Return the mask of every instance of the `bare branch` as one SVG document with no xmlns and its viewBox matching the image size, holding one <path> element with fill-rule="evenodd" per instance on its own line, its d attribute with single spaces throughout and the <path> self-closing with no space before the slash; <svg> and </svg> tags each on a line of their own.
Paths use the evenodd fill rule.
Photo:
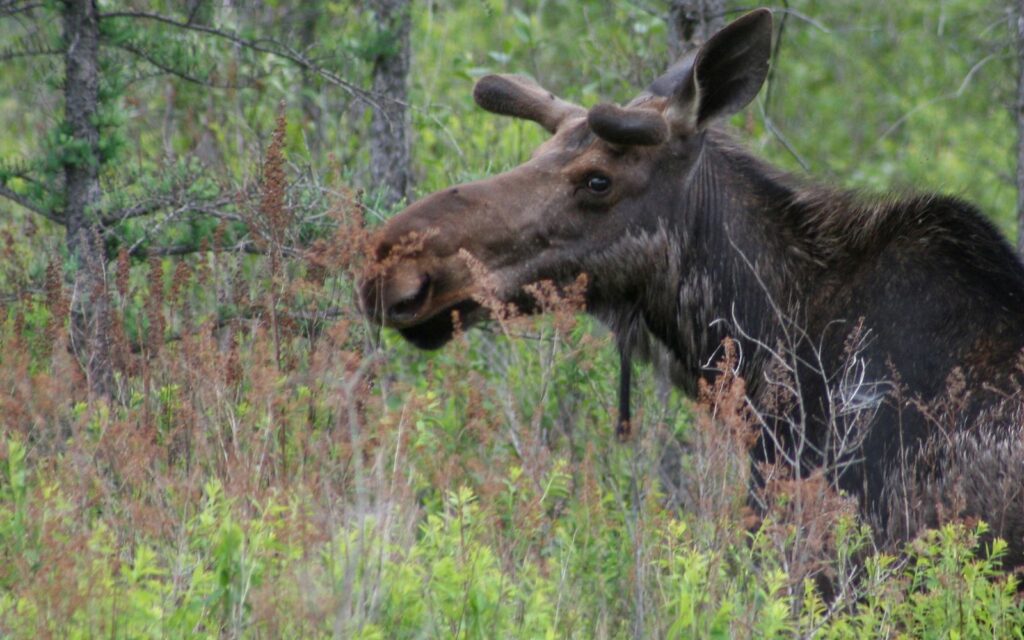
<svg viewBox="0 0 1024 640">
<path fill-rule="evenodd" d="M 202 6 L 202 2 L 193 2 L 189 12 L 188 18 L 186 23 L 190 25 L 194 24 L 197 15 L 199 10 Z"/>
<path fill-rule="evenodd" d="M 956 90 L 951 92 L 928 99 L 916 105 L 900 117 L 881 134 L 874 143 L 879 144 L 899 128 L 915 114 L 923 109 L 943 101 L 959 99 L 969 86 L 973 78 L 982 67 L 992 60 L 1008 57 L 1004 55 L 988 54 L 975 63 L 965 76 Z"/>
<path fill-rule="evenodd" d="M 6 43 L 0 50 L 0 61 L 6 61 L 20 58 L 55 55 L 63 55 L 65 52 L 64 48 L 54 43 L 51 38 L 41 35 L 40 30 L 34 29 Z M 5 14 L 2 8 L 0 8 L 0 17 L 8 17 L 15 14 Z"/>
<path fill-rule="evenodd" d="M 148 202 L 142 203 L 114 212 L 102 217 L 100 221 L 104 227 L 110 227 L 130 219 L 152 214 L 172 204 L 162 200 L 154 200 Z"/>
<path fill-rule="evenodd" d="M 803 18 L 802 14 L 790 11 L 787 0 L 783 0 L 783 9 L 780 10 L 781 16 L 779 20 L 776 36 L 771 55 L 771 60 L 767 77 L 765 83 L 764 99 L 761 103 L 762 118 L 766 128 L 783 146 L 801 166 L 805 172 L 810 170 L 809 164 L 791 143 L 788 139 L 776 126 L 770 114 L 772 100 L 779 54 L 783 43 L 783 37 L 788 17 L 791 13 Z"/>
<path fill-rule="evenodd" d="M 166 246 L 147 247 L 139 245 L 130 250 L 130 255 L 138 257 L 162 257 L 183 256 L 202 252 L 202 248 L 193 244 L 182 244 Z M 253 255 L 269 255 L 269 250 L 258 246 L 254 243 L 247 241 L 237 243 L 239 244 L 217 247 L 209 247 L 205 251 L 217 253 L 241 253 Z M 290 257 L 300 257 L 303 253 L 295 248 L 282 246 L 281 251 L 283 255 Z"/>
<path fill-rule="evenodd" d="M 142 11 L 119 11 L 100 14 L 100 19 L 128 18 L 150 20 L 185 30 L 190 30 L 218 37 L 249 49 L 288 60 L 301 68 L 317 74 L 329 82 L 342 88 L 352 96 L 379 109 L 379 99 L 390 99 L 385 96 L 376 96 L 317 64 L 302 54 L 278 42 L 270 40 L 254 40 L 243 37 L 233 32 L 195 23 L 183 22 L 162 14 Z"/>
<path fill-rule="evenodd" d="M 181 256 L 188 255 L 199 252 L 199 248 L 191 244 L 183 244 L 178 245 L 151 247 L 147 247 L 143 245 L 138 245 L 130 250 L 130 255 L 137 257 L 158 257 Z"/>
<path fill-rule="evenodd" d="M 775 125 L 773 120 L 765 111 L 764 116 L 764 123 L 769 131 L 783 146 L 786 150 L 800 165 L 805 172 L 810 172 L 810 165 L 789 140 Z"/>
<path fill-rule="evenodd" d="M 353 315 L 353 310 L 336 307 L 330 307 L 322 310 L 306 311 L 277 311 L 278 315 L 291 320 L 301 325 L 306 325 L 311 332 L 316 325 L 332 320 Z M 203 324 L 202 326 L 214 329 L 221 329 L 236 323 L 258 323 L 266 312 L 264 308 L 247 308 L 234 313 L 223 314 L 214 321 Z M 180 333 L 173 333 L 164 337 L 164 344 L 168 344 L 182 340 L 186 334 Z M 138 343 L 132 343 L 131 348 L 132 353 L 137 354 L 142 353 L 145 349 L 145 345 Z M 320 334 L 320 330 L 315 330 L 316 334 Z M 4 298 L 0 296 L 0 302 Z"/>
<path fill-rule="evenodd" d="M 139 203 L 135 205 L 109 213 L 101 218 L 101 224 L 105 227 L 111 227 L 127 220 L 152 214 L 164 209 L 173 207 L 178 209 L 181 213 L 193 212 L 225 220 L 243 222 L 243 217 L 220 209 L 235 202 L 233 198 L 220 198 L 206 203 L 181 201 L 169 198 L 157 198 L 150 201 Z"/>
<path fill-rule="evenodd" d="M 40 49 L 36 50 L 9 50 L 0 52 L 0 62 L 8 61 L 20 58 L 53 55 L 64 55 L 64 51 L 49 49 Z"/>
<path fill-rule="evenodd" d="M 215 202 L 207 205 L 199 204 L 189 207 L 193 212 L 228 221 L 235 222 L 246 222 L 246 220 L 240 215 L 222 210 L 219 207 L 230 203 L 232 201 L 223 201 L 221 202 Z"/>
<path fill-rule="evenodd" d="M 246 84 L 217 83 L 208 78 L 203 78 L 193 75 L 186 70 L 180 69 L 164 63 L 131 42 L 125 42 L 112 45 L 143 60 L 164 73 L 171 75 L 188 82 L 202 86 L 223 89 L 230 89 L 245 88 Z"/>
<path fill-rule="evenodd" d="M 20 5 L 16 2 L 11 1 L 7 2 L 0 1 L 0 17 L 7 17 L 30 11 L 34 9 L 44 7 L 45 3 L 39 2 Z"/>
<path fill-rule="evenodd" d="M 37 286 L 27 286 L 19 291 L 0 292 L 0 305 L 5 305 L 12 304 L 33 296 L 41 296 L 46 294 L 45 288 Z"/>
<path fill-rule="evenodd" d="M 29 210 L 57 224 L 64 225 L 65 221 L 56 213 L 45 209 L 30 201 L 29 199 L 14 191 L 5 185 L 0 184 L 0 196 L 4 197 Z"/>
<path fill-rule="evenodd" d="M 773 14 L 781 14 L 790 15 L 816 28 L 826 34 L 831 34 L 831 30 L 827 25 L 808 15 L 789 7 L 787 2 L 785 7 L 779 8 L 772 8 Z"/>
</svg>

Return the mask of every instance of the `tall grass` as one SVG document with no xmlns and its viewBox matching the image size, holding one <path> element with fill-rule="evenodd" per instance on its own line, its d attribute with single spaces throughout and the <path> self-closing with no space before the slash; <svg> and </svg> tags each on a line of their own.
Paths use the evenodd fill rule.
<svg viewBox="0 0 1024 640">
<path fill-rule="evenodd" d="M 388 331 L 378 336 L 357 314 L 352 290 L 365 236 L 360 195 L 337 188 L 318 228 L 297 217 L 273 143 L 261 196 L 240 206 L 264 256 L 227 252 L 216 235 L 205 251 L 182 260 L 118 261 L 112 268 L 118 396 L 111 404 L 90 399 L 75 345 L 68 343 L 67 298 L 59 260 L 44 268 L 46 287 L 9 304 L 0 329 L 0 630 L 8 637 L 654 638 L 891 637 L 1020 637 L 1024 615 L 1013 578 L 998 572 L 1001 545 L 975 553 L 984 525 L 953 524 L 919 538 L 900 556 L 877 553 L 849 501 L 831 491 L 823 476 L 792 477 L 779 470 L 758 497 L 763 509 L 750 510 L 748 450 L 757 434 L 727 350 L 718 382 L 706 388 L 699 403 L 686 403 L 644 373 L 637 394 L 639 425 L 629 443 L 616 442 L 613 425 L 615 362 L 609 336 L 575 313 L 580 300 L 538 288 L 553 313 L 539 321 L 513 317 L 469 333 L 439 355 L 418 355 Z M 22 257 L 5 264 L 31 280 L 32 261 Z"/>
</svg>

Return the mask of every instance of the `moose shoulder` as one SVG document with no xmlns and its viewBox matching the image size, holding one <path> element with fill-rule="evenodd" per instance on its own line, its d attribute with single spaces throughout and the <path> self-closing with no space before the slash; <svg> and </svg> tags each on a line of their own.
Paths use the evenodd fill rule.
<svg viewBox="0 0 1024 640">
<path fill-rule="evenodd" d="M 827 465 L 839 487 L 860 499 L 864 515 L 893 540 L 949 517 L 981 517 L 1010 542 L 1009 563 L 1024 563 L 1024 402 L 1017 379 L 1024 340 L 1024 268 L 1004 239 L 974 208 L 955 199 L 936 196 L 867 200 L 853 194 L 805 184 L 766 165 L 735 144 L 714 124 L 745 107 L 757 94 L 767 74 L 772 28 L 770 12 L 758 9 L 729 24 L 692 55 L 677 63 L 625 107 L 603 104 L 588 110 L 561 100 L 521 76 L 487 76 L 478 82 L 473 97 L 486 110 L 536 121 L 553 134 L 526 163 L 498 176 L 433 193 L 393 218 L 376 236 L 374 274 L 360 285 L 366 315 L 424 348 L 439 348 L 453 336 L 453 311 L 465 327 L 486 316 L 470 261 L 488 270 L 488 293 L 528 311 L 535 305 L 523 286 L 545 279 L 564 285 L 587 273 L 586 309 L 610 325 L 626 355 L 668 354 L 673 381 L 690 395 L 715 372 L 706 367 L 728 336 L 739 346 L 739 370 L 766 425 L 756 456 L 797 460 L 803 468 Z M 798 387 L 799 398 L 779 404 L 777 386 Z"/>
</svg>

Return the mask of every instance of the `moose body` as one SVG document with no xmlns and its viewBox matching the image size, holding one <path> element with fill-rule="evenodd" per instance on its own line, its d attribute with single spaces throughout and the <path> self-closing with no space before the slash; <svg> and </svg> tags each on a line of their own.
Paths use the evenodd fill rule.
<svg viewBox="0 0 1024 640">
<path fill-rule="evenodd" d="M 452 337 L 456 320 L 465 326 L 488 316 L 481 304 L 480 267 L 488 271 L 487 295 L 532 311 L 536 304 L 522 287 L 544 279 L 565 285 L 587 274 L 586 308 L 612 328 L 624 353 L 666 362 L 672 380 L 689 395 L 696 395 L 700 379 L 710 381 L 725 338 L 739 346 L 737 367 L 766 433 L 754 450 L 759 459 L 796 461 L 802 472 L 825 465 L 837 487 L 859 498 L 863 513 L 887 539 L 900 540 L 950 517 L 981 517 L 1010 543 L 1008 563 L 1024 563 L 1024 414 L 1019 381 L 1024 335 L 1024 267 L 999 233 L 971 205 L 939 195 L 873 199 L 812 185 L 773 169 L 738 146 L 713 123 L 740 110 L 756 96 L 766 76 L 771 40 L 771 13 L 759 9 L 731 23 L 625 107 L 603 104 L 589 110 L 561 101 L 523 77 L 489 76 L 478 82 L 474 98 L 489 111 L 536 120 L 554 135 L 525 164 L 491 178 L 428 195 L 388 222 L 375 239 L 376 272 L 361 284 L 362 305 L 372 320 L 394 327 L 420 348 L 439 348 Z M 797 393 L 782 403 L 780 387 Z"/>
</svg>

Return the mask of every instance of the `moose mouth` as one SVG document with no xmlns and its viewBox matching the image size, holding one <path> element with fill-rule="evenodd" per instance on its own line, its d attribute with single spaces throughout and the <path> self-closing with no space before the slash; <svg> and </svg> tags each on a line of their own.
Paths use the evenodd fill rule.
<svg viewBox="0 0 1024 640">
<path fill-rule="evenodd" d="M 480 304 L 470 298 L 445 308 L 422 321 L 413 325 L 402 327 L 397 329 L 402 336 L 416 347 L 425 350 L 437 350 L 453 339 L 456 329 L 454 319 L 456 315 L 459 319 L 460 329 L 468 328 L 480 314 L 475 312 L 481 309 Z"/>
</svg>

